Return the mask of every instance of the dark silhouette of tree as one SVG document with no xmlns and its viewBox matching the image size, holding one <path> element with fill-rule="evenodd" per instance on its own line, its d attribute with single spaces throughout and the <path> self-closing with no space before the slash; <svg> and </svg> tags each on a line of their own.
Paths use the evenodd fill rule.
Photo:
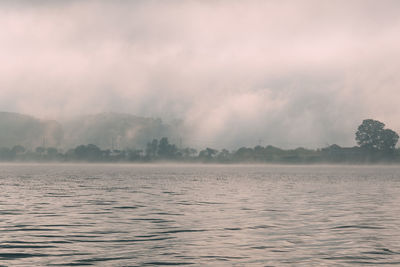
<svg viewBox="0 0 400 267">
<path fill-rule="evenodd" d="M 215 156 L 218 152 L 219 151 L 211 148 L 209 148 L 208 147 L 204 150 L 200 151 L 199 156 L 199 158 L 203 160 L 204 161 L 211 161 Z"/>
<path fill-rule="evenodd" d="M 76 157 L 78 160 L 95 161 L 100 161 L 102 157 L 102 152 L 100 148 L 93 144 L 90 144 L 86 146 L 85 145 L 81 145 L 75 148 L 74 152 Z"/>
<path fill-rule="evenodd" d="M 166 159 L 172 159 L 176 157 L 178 151 L 176 146 L 172 144 L 169 143 L 168 138 L 164 137 L 159 141 L 158 148 L 158 154 L 161 158 Z"/>
<path fill-rule="evenodd" d="M 157 155 L 158 145 L 158 141 L 157 139 L 153 139 L 153 141 L 148 143 L 147 142 L 146 149 L 146 154 L 147 158 L 152 159 L 156 157 Z"/>
<path fill-rule="evenodd" d="M 142 154 L 143 154 L 143 150 L 135 149 L 128 149 L 127 154 L 128 160 L 131 161 L 137 161 L 141 160 Z"/>
<path fill-rule="evenodd" d="M 188 159 L 194 158 L 197 154 L 197 150 L 193 148 L 187 147 L 185 148 L 180 151 L 183 158 Z"/>
<path fill-rule="evenodd" d="M 356 133 L 356 140 L 360 147 L 365 148 L 370 150 L 387 151 L 393 151 L 399 138 L 398 134 L 392 130 L 388 129 L 384 129 L 385 124 L 379 121 L 370 119 L 365 119 L 362 123 L 358 128 L 358 130 Z"/>
<path fill-rule="evenodd" d="M 231 160 L 231 156 L 230 152 L 227 149 L 223 149 L 217 154 L 216 158 L 218 162 L 227 162 Z"/>
<path fill-rule="evenodd" d="M 390 129 L 386 129 L 383 131 L 382 138 L 382 149 L 386 151 L 386 150 L 390 150 L 390 151 L 394 150 L 399 138 L 399 135 L 394 131 Z"/>
<path fill-rule="evenodd" d="M 242 147 L 241 147 L 234 153 L 235 159 L 238 161 L 250 161 L 254 160 L 253 156 L 254 152 L 252 148 Z"/>
</svg>

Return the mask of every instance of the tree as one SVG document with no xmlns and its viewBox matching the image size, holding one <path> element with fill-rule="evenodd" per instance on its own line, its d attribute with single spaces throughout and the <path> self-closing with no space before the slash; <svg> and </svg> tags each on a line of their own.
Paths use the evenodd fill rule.
<svg viewBox="0 0 400 267">
<path fill-rule="evenodd" d="M 177 149 L 175 145 L 169 143 L 168 138 L 164 137 L 159 141 L 158 148 L 158 155 L 162 158 L 166 159 L 170 159 L 174 158 L 177 154 Z"/>
<path fill-rule="evenodd" d="M 132 161 L 139 161 L 141 159 L 143 152 L 143 150 L 133 149 L 128 149 L 127 153 L 128 157 L 129 160 Z"/>
<path fill-rule="evenodd" d="M 186 159 L 191 158 L 196 156 L 197 152 L 197 150 L 193 148 L 188 147 L 186 148 L 185 148 L 181 150 L 180 151 L 183 157 L 184 158 Z"/>
<path fill-rule="evenodd" d="M 18 155 L 22 154 L 27 150 L 24 147 L 20 145 L 15 145 L 17 146 L 14 146 L 11 150 L 14 155 Z"/>
<path fill-rule="evenodd" d="M 399 138 L 399 136 L 397 133 L 390 129 L 385 129 L 383 132 L 383 136 L 382 140 L 383 150 L 388 150 L 392 151 L 394 150 Z"/>
<path fill-rule="evenodd" d="M 153 139 L 153 141 L 148 143 L 147 142 L 146 151 L 146 156 L 151 159 L 156 157 L 157 155 L 158 144 L 158 140 L 157 139 Z"/>
<path fill-rule="evenodd" d="M 12 154 L 13 154 L 11 150 L 10 149 L 6 147 L 2 147 L 1 149 L 0 147 L 0 160 L 12 160 L 13 156 Z"/>
<path fill-rule="evenodd" d="M 226 149 L 221 149 L 223 150 L 219 152 L 216 157 L 219 162 L 227 162 L 231 159 L 231 155 L 229 151 Z"/>
<path fill-rule="evenodd" d="M 35 149 L 36 153 L 40 154 L 40 155 L 44 154 L 45 150 L 45 148 L 40 146 L 41 147 L 38 147 Z"/>
<path fill-rule="evenodd" d="M 218 152 L 219 151 L 211 148 L 209 148 L 208 147 L 204 150 L 200 151 L 199 156 L 197 156 L 201 159 L 208 161 L 212 160 L 214 157 Z"/>
<path fill-rule="evenodd" d="M 360 147 L 368 149 L 384 151 L 393 151 L 399 138 L 398 134 L 392 130 L 388 129 L 384 129 L 385 124 L 379 121 L 370 119 L 365 119 L 362 123 L 358 128 L 358 130 L 356 133 L 356 140 Z"/>
<path fill-rule="evenodd" d="M 46 149 L 46 152 L 49 157 L 52 158 L 56 157 L 58 153 L 58 149 L 53 147 L 50 147 Z"/>
<path fill-rule="evenodd" d="M 100 148 L 93 144 L 88 144 L 87 146 L 83 145 L 81 145 L 75 148 L 74 153 L 77 159 L 79 160 L 96 161 L 100 160 L 102 156 L 102 152 Z"/>
</svg>

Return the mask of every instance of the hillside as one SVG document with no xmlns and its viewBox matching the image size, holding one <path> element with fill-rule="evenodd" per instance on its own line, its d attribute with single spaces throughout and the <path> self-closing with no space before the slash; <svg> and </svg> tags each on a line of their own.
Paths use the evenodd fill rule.
<svg viewBox="0 0 400 267">
<path fill-rule="evenodd" d="M 30 116 L 16 113 L 4 112 L 0 112 L 0 147 L 12 147 L 16 145 L 21 145 L 27 148 L 34 148 L 43 145 L 44 142 L 46 146 L 54 146 L 56 147 L 61 145 L 63 138 L 63 132 L 62 127 L 57 121 L 52 121 L 40 120 Z"/>
<path fill-rule="evenodd" d="M 63 123 L 64 133 L 64 146 L 69 147 L 74 147 L 81 144 L 94 144 L 103 148 L 110 148 L 114 147 L 116 149 L 138 147 L 144 147 L 146 143 L 150 141 L 154 138 L 160 138 L 164 136 L 172 136 L 171 127 L 162 123 L 161 119 L 145 118 L 128 114 L 112 113 L 100 113 L 102 114 L 87 115 L 72 119 Z"/>
<path fill-rule="evenodd" d="M 82 144 L 94 144 L 105 149 L 137 148 L 141 148 L 145 147 L 146 143 L 155 138 L 160 138 L 164 136 L 172 138 L 174 136 L 172 127 L 165 124 L 159 119 L 148 118 L 140 117 L 128 114 L 112 113 L 105 113 L 81 116 L 63 122 L 41 120 L 27 115 L 5 112 L 0 112 L 0 147 L 12 147 L 16 145 L 21 145 L 29 149 L 33 149 L 44 144 L 48 147 L 54 147 L 67 149 L 75 147 Z"/>
</svg>

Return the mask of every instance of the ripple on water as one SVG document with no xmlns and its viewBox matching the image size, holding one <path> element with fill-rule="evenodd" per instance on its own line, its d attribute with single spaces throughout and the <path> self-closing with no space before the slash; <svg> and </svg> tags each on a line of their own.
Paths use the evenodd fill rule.
<svg viewBox="0 0 400 267">
<path fill-rule="evenodd" d="M 400 264 L 400 167 L 302 166 L 232 166 L 98 165 L 1 165 L 0 180 L 3 193 L 0 197 L 0 262 L 6 266 L 81 266 L 85 265 L 130 266 L 194 265 L 199 266 L 287 266 L 396 265 Z"/>
</svg>

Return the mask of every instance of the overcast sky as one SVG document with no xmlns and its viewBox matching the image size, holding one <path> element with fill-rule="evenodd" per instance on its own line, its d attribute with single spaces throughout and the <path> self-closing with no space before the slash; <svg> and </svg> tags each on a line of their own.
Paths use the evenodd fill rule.
<svg viewBox="0 0 400 267">
<path fill-rule="evenodd" d="M 354 132 L 363 119 L 372 118 L 380 120 L 393 130 L 400 132 L 400 0 L 344 0 L 326 1 L 322 0 L 230 1 L 167 1 L 50 1 L 1 1 L 0 9 L 0 110 L 25 113 L 39 117 L 56 119 L 83 114 L 111 111 L 158 117 L 166 120 L 181 119 L 188 130 L 188 142 L 199 145 L 236 147 L 242 145 L 270 144 L 285 147 L 320 147 L 329 144 L 354 145 Z"/>
</svg>

